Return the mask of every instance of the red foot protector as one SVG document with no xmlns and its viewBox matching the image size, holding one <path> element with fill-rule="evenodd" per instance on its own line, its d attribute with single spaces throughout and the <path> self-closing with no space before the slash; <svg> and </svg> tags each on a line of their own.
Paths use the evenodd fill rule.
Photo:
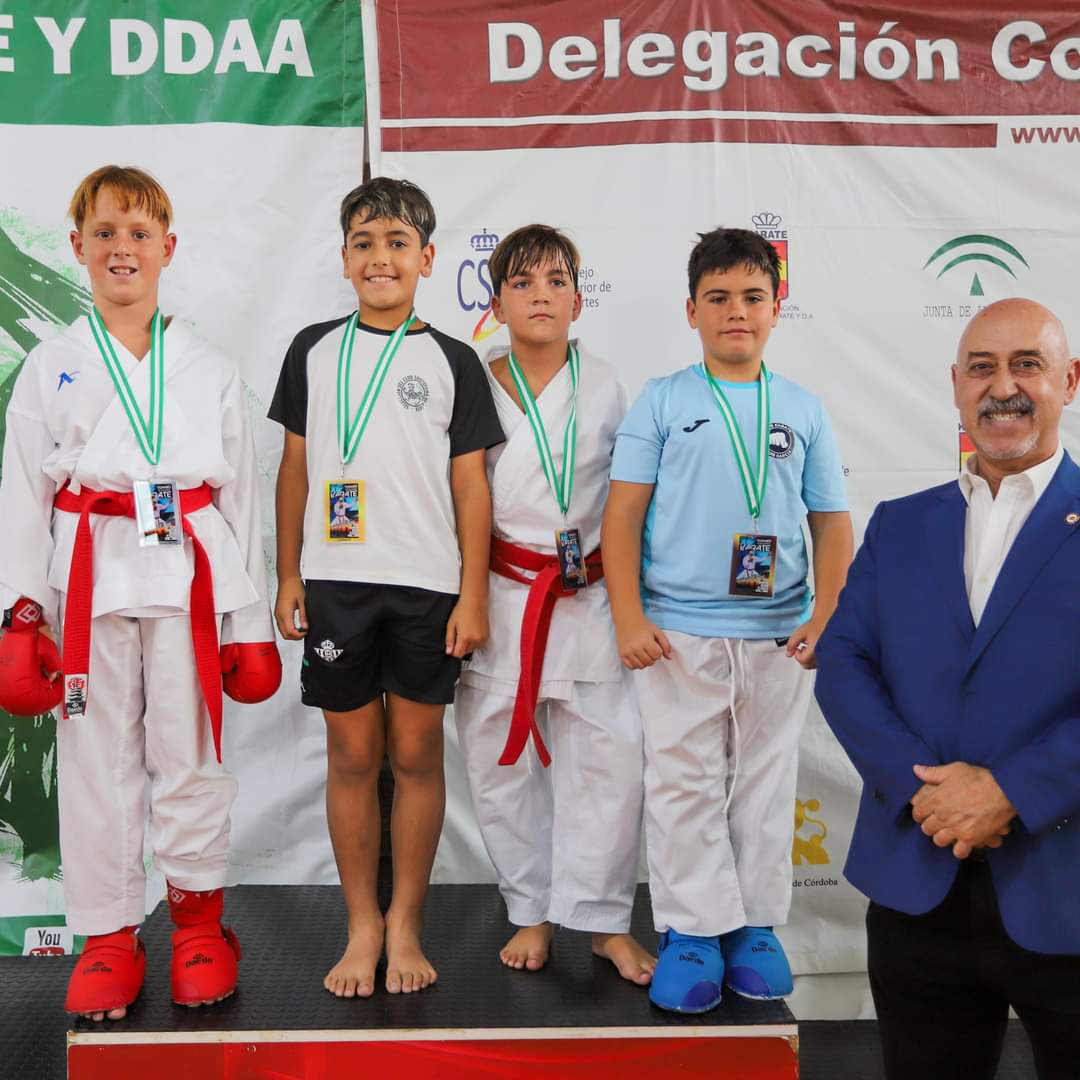
<svg viewBox="0 0 1080 1080">
<path fill-rule="evenodd" d="M 172 986 L 174 1002 L 185 1005 L 209 1004 L 229 995 L 235 990 L 237 980 L 237 965 L 241 952 L 237 937 L 230 929 L 222 927 L 220 921 L 223 911 L 223 888 L 201 891 L 182 889 L 168 882 L 167 894 L 171 918 L 178 929 L 173 933 Z"/>
<path fill-rule="evenodd" d="M 88 1013 L 105 1012 L 130 1005 L 138 995 L 143 983 L 145 971 L 145 951 L 142 941 L 134 932 L 134 927 L 127 927 L 110 934 L 88 937 L 81 956 L 70 977 L 65 1004 L 66 1011 L 73 1013 Z"/>
<path fill-rule="evenodd" d="M 11 624 L 0 642 L 0 707 L 14 716 L 35 716 L 49 711 L 59 705 L 63 695 L 63 679 L 53 676 L 61 670 L 60 656 L 54 642 L 38 631 L 43 622 L 41 609 L 34 601 L 21 597 L 12 607 Z"/>
<path fill-rule="evenodd" d="M 234 932 L 216 921 L 178 928 L 172 935 L 173 951 L 171 973 L 173 999 L 178 1004 L 191 1006 L 213 1003 L 232 994 L 237 984 L 237 963 L 241 955 L 239 942 Z"/>
</svg>

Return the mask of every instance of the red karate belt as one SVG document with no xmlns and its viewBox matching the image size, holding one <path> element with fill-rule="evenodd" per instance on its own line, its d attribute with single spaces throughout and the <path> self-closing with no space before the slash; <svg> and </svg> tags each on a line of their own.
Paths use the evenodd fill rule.
<svg viewBox="0 0 1080 1080">
<path fill-rule="evenodd" d="M 66 486 L 54 498 L 55 509 L 80 514 L 69 572 L 63 632 L 63 669 L 65 674 L 88 674 L 91 633 L 93 577 L 93 549 L 90 515 L 136 518 L 133 492 L 95 491 L 84 486 L 78 496 Z M 209 559 L 188 518 L 189 514 L 212 503 L 212 489 L 205 483 L 199 487 L 179 491 L 183 533 L 193 541 L 194 568 L 189 601 L 192 640 L 197 673 L 209 714 L 217 760 L 221 762 L 222 686 L 212 573 Z"/>
<path fill-rule="evenodd" d="M 580 590 L 563 588 L 558 558 L 518 546 L 493 536 L 491 542 L 490 569 L 498 575 L 528 586 L 529 590 L 523 615 L 520 644 L 520 673 L 508 738 L 498 764 L 512 765 L 519 761 L 531 734 L 540 760 L 546 768 L 552 760 L 537 725 L 535 716 L 550 624 L 556 601 L 576 594 Z M 593 584 L 604 576 L 599 548 L 585 559 L 589 582 Z M 533 579 L 521 574 L 519 569 L 535 572 Z"/>
</svg>

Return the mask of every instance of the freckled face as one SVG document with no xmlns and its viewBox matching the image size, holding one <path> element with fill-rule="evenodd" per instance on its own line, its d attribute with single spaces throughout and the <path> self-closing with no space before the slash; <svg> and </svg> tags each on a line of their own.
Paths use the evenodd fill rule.
<svg viewBox="0 0 1080 1080">
<path fill-rule="evenodd" d="M 102 188 L 81 229 L 70 234 L 73 251 L 79 263 L 87 267 L 95 300 L 99 307 L 122 306 L 144 303 L 156 305 L 158 283 L 162 269 L 170 263 L 176 246 L 176 237 L 159 222 L 135 205 L 123 211 L 111 189 Z"/>
</svg>

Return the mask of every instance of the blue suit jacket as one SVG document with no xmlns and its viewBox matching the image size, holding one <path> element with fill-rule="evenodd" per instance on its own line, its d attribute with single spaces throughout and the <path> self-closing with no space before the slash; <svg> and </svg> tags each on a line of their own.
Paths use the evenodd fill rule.
<svg viewBox="0 0 1080 1080">
<path fill-rule="evenodd" d="M 956 482 L 877 506 L 835 613 L 818 645 L 817 696 L 828 722 L 865 782 L 845 872 L 848 879 L 874 901 L 909 914 L 925 914 L 945 897 L 960 865 L 949 848 L 937 849 L 911 817 L 909 801 L 921 785 L 912 772 L 912 764 L 944 764 L 957 760 L 989 768 L 1019 814 L 1000 849 L 985 850 L 1008 936 L 1024 948 L 1045 953 L 1080 953 L 1080 517 L 1080 468 L 1066 455 L 1009 551 L 977 629 L 970 613 L 963 568 L 966 504 Z"/>
</svg>

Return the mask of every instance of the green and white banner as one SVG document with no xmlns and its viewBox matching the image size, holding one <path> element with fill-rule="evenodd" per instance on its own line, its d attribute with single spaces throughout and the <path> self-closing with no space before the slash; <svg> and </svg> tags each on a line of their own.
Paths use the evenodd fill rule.
<svg viewBox="0 0 1080 1080">
<path fill-rule="evenodd" d="M 362 180 L 365 111 L 361 7 L 355 0 L 301 0 L 286 7 L 249 0 L 126 3 L 0 0 L 0 432 L 14 379 L 27 352 L 87 310 L 91 303 L 86 276 L 70 252 L 67 206 L 79 180 L 102 163 L 131 164 L 146 168 L 162 182 L 174 203 L 178 253 L 162 279 L 161 310 L 194 322 L 200 335 L 238 361 L 248 389 L 262 476 L 267 570 L 273 582 L 273 482 L 280 453 L 281 430 L 263 419 L 285 349 L 298 328 L 346 312 L 355 300 L 340 271 L 337 211 L 341 196 Z M 284 649 L 284 688 L 272 702 L 253 708 L 226 703 L 225 754 L 242 792 L 233 812 L 233 880 L 263 883 L 336 880 L 323 811 L 324 737 L 321 717 L 298 703 L 299 652 Z M 50 715 L 28 720 L 0 714 L 0 953 L 71 951 L 73 941 L 63 926 L 62 874 L 57 835 L 55 721 Z M 161 894 L 159 879 L 151 883 L 150 904 Z"/>
</svg>

